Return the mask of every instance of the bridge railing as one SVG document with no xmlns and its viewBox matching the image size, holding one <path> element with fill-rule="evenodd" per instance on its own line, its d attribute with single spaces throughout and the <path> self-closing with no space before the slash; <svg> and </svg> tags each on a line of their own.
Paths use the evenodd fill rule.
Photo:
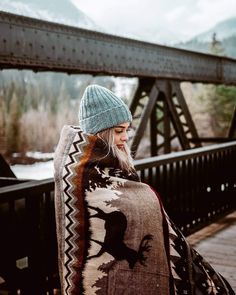
<svg viewBox="0 0 236 295">
<path fill-rule="evenodd" d="M 54 294 L 52 289 L 59 288 L 58 272 L 57 265 L 57 253 L 54 206 L 54 183 L 52 179 L 45 180 L 29 181 L 0 188 L 0 226 L 1 232 L 0 255 L 0 275 L 6 282 L 0 285 L 0 291 L 6 291 L 10 294 Z M 3 184 L 6 184 L 5 178 Z"/>
<path fill-rule="evenodd" d="M 181 152 L 173 153 L 142 160 L 135 161 L 136 168 L 139 172 L 142 181 L 149 184 L 159 193 L 167 212 L 184 233 L 187 235 L 210 223 L 219 216 L 225 214 L 236 207 L 236 142 L 234 142 L 198 148 Z"/>
<path fill-rule="evenodd" d="M 53 294 L 53 289 L 59 289 L 59 282 L 57 264 L 57 254 L 54 203 L 54 183 L 52 179 L 36 181 L 30 181 L 9 185 L 6 179 L 2 179 L 0 191 L 0 226 L 1 232 L 0 255 L 0 276 L 7 282 L 0 285 L 0 290 L 11 290 L 12 294 Z M 201 148 L 135 161 L 135 165 L 142 180 L 152 186 L 160 195 L 167 212 L 186 235 L 193 232 L 218 217 L 236 208 L 236 176 L 235 172 L 236 154 L 236 142 L 234 142 Z"/>
</svg>

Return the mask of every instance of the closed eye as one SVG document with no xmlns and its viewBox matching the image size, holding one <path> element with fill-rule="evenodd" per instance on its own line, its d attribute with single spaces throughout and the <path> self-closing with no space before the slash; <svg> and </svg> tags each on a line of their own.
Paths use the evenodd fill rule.
<svg viewBox="0 0 236 295">
<path fill-rule="evenodd" d="M 116 130 L 115 128 L 115 132 L 118 133 L 118 134 L 123 132 L 123 130 Z"/>
</svg>

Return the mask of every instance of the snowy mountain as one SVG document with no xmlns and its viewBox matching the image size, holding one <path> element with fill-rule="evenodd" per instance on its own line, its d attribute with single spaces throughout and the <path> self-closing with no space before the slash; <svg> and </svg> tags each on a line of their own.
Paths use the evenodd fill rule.
<svg viewBox="0 0 236 295">
<path fill-rule="evenodd" d="M 0 10 L 3 11 L 17 14 L 30 17 L 64 24 L 94 30 L 99 30 L 98 26 L 97 26 L 93 20 L 92 20 L 75 6 L 70 0 L 24 0 L 0 0 Z"/>
<path fill-rule="evenodd" d="M 215 32 L 217 36 L 217 39 L 222 40 L 228 38 L 232 36 L 236 36 L 236 17 L 235 17 L 223 21 L 217 24 L 212 28 L 209 30 L 198 35 L 193 38 L 193 40 L 197 40 L 200 42 L 208 42 L 212 40 L 212 37 Z"/>
<path fill-rule="evenodd" d="M 174 45 L 174 47 L 196 51 L 198 52 L 211 53 L 211 49 L 213 37 L 214 33 L 216 37 L 216 40 L 220 41 L 220 46 L 222 50 L 223 55 L 234 58 L 236 58 L 236 50 L 235 52 L 236 44 L 236 17 L 234 17 L 221 22 L 217 24 L 211 29 L 198 35 L 191 39 L 186 42 L 182 42 Z"/>
<path fill-rule="evenodd" d="M 128 29 L 126 32 L 122 26 L 114 32 L 110 27 L 104 28 L 99 26 L 76 6 L 74 5 L 72 0 L 0 0 L 0 10 L 17 14 L 31 17 L 44 20 L 70 25 L 78 27 L 120 36 L 149 42 L 160 43 L 165 43 L 169 40 L 176 40 L 175 34 L 172 32 L 159 26 L 158 30 L 154 28 L 147 30 L 145 26 L 138 34 L 131 33 Z"/>
</svg>

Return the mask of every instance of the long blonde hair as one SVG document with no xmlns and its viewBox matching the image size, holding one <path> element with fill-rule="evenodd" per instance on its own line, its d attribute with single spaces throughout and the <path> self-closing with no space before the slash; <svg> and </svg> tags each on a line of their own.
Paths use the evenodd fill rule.
<svg viewBox="0 0 236 295">
<path fill-rule="evenodd" d="M 108 149 L 108 155 L 110 151 L 111 151 L 113 155 L 117 158 L 121 167 L 121 169 L 123 169 L 129 172 L 132 172 L 130 171 L 134 170 L 133 158 L 132 158 L 130 149 L 127 143 L 124 143 L 124 147 L 122 150 L 117 147 L 114 143 L 114 128 L 110 128 L 95 134 L 107 145 Z"/>
</svg>

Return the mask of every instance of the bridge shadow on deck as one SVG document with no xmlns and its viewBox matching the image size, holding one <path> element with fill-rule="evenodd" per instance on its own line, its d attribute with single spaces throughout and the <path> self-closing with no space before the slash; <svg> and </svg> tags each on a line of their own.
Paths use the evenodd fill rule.
<svg viewBox="0 0 236 295">
<path fill-rule="evenodd" d="M 234 212 L 228 215 L 206 227 L 187 237 L 187 239 L 192 246 L 207 260 L 214 267 L 216 271 L 220 272 L 230 283 L 234 291 L 236 291 L 236 210 Z"/>
</svg>

